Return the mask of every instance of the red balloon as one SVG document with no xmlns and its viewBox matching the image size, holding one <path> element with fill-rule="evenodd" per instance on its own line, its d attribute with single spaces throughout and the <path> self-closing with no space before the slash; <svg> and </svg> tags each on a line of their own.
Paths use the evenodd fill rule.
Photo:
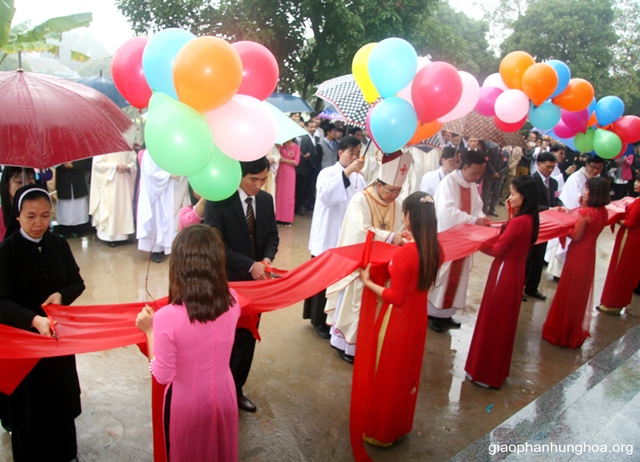
<svg viewBox="0 0 640 462">
<path fill-rule="evenodd" d="M 418 71 L 413 81 L 411 94 L 415 109 L 419 119 L 422 123 L 428 123 L 441 117 L 449 113 L 454 109 L 461 97 L 463 88 L 462 80 L 456 68 L 450 64 L 443 62 L 433 62 L 428 64 Z"/>
<path fill-rule="evenodd" d="M 503 121 L 496 116 L 494 116 L 494 122 L 497 128 L 505 132 L 514 132 L 520 130 L 525 124 L 527 120 L 527 115 L 521 120 L 515 123 L 507 123 Z"/>
<path fill-rule="evenodd" d="M 152 94 L 143 73 L 142 60 L 142 55 L 149 38 L 145 37 L 138 37 L 126 41 L 118 48 L 112 60 L 111 67 L 112 78 L 117 89 L 128 102 L 133 106 L 139 109 L 147 107 Z"/>
<path fill-rule="evenodd" d="M 242 41 L 231 44 L 239 55 L 242 62 L 242 81 L 237 93 L 252 96 L 262 101 L 274 92 L 278 82 L 279 74 L 278 64 L 275 58 L 269 49 L 258 43 L 250 41 Z"/>
<path fill-rule="evenodd" d="M 640 117 L 632 115 L 628 115 L 620 118 L 613 123 L 612 131 L 617 134 L 624 143 L 634 143 L 640 140 Z"/>
<path fill-rule="evenodd" d="M 626 152 L 628 148 L 628 144 L 627 142 L 623 142 L 622 145 L 622 147 L 620 151 L 616 157 L 614 158 L 616 159 L 622 157 L 625 152 Z"/>
</svg>

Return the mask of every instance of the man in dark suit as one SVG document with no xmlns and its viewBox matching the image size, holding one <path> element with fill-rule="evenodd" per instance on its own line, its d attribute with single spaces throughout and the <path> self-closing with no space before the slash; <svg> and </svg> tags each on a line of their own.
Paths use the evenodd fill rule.
<svg viewBox="0 0 640 462">
<path fill-rule="evenodd" d="M 557 161 L 556 157 L 551 153 L 546 151 L 539 154 L 537 160 L 537 165 L 538 169 L 531 177 L 535 180 L 538 192 L 538 205 L 539 211 L 554 209 L 564 209 L 563 205 L 559 198 L 558 185 L 557 181 L 551 176 Z M 546 242 L 531 247 L 528 253 L 526 261 L 526 281 L 523 298 L 526 302 L 526 295 L 542 300 L 546 300 L 546 296 L 538 291 L 538 286 L 540 281 L 547 244 Z"/>
<path fill-rule="evenodd" d="M 313 206 L 312 201 L 317 175 L 315 173 L 316 152 L 320 138 L 314 135 L 317 128 L 315 120 L 311 119 L 305 122 L 305 127 L 309 134 L 301 137 L 300 142 L 300 161 L 296 169 L 296 184 L 295 213 L 302 216 L 304 211 L 311 210 Z"/>
<path fill-rule="evenodd" d="M 227 278 L 231 281 L 247 281 L 268 279 L 267 267 L 271 265 L 278 248 L 279 240 L 272 196 L 261 189 L 267 179 L 269 164 L 267 159 L 265 157 L 251 162 L 241 162 L 242 178 L 238 190 L 229 199 L 217 202 L 206 201 L 204 223 L 216 228 L 221 232 L 225 245 Z M 243 393 L 242 388 L 248 376 L 255 349 L 255 339 L 250 330 L 237 327 L 231 357 L 230 365 L 236 387 L 239 408 L 251 412 L 255 411 L 256 407 Z"/>
</svg>

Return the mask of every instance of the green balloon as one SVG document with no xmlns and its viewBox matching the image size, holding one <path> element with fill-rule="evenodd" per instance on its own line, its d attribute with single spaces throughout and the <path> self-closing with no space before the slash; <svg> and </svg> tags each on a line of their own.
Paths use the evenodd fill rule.
<svg viewBox="0 0 640 462">
<path fill-rule="evenodd" d="M 201 171 L 210 160 L 213 148 L 213 138 L 205 117 L 189 106 L 176 100 L 165 94 L 156 91 L 151 98 L 145 126 L 145 141 L 148 152 L 159 167 L 172 174 L 180 176 L 186 176 L 193 175 Z"/>
<path fill-rule="evenodd" d="M 595 132 L 593 144 L 594 149 L 597 155 L 605 159 L 613 159 L 619 154 L 622 149 L 622 142 L 618 135 L 610 131 L 598 128 Z"/>
<path fill-rule="evenodd" d="M 238 189 L 242 176 L 240 162 L 225 155 L 214 144 L 213 153 L 210 160 L 206 166 L 198 173 L 189 177 L 189 181 L 193 189 L 201 196 L 210 201 L 220 201 L 228 198 Z"/>
<path fill-rule="evenodd" d="M 579 152 L 586 153 L 593 151 L 594 130 L 589 127 L 585 133 L 579 133 L 575 135 L 574 140 L 574 144 L 576 148 Z"/>
</svg>

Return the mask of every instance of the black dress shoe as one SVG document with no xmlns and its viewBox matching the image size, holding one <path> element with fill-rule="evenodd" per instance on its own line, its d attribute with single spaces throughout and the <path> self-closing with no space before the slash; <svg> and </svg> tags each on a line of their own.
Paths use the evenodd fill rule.
<svg viewBox="0 0 640 462">
<path fill-rule="evenodd" d="M 314 326 L 314 328 L 319 337 L 323 338 L 324 339 L 329 339 L 331 336 L 330 331 L 330 327 L 326 325 L 321 325 L 319 326 Z"/>
<path fill-rule="evenodd" d="M 337 351 L 341 359 L 342 359 L 350 364 L 353 364 L 354 362 L 354 356 L 346 354 L 343 350 L 337 349 Z"/>
<path fill-rule="evenodd" d="M 525 291 L 525 294 L 534 298 L 536 298 L 540 300 L 546 300 L 547 297 L 538 291 L 536 289 L 535 293 L 534 291 Z"/>
<path fill-rule="evenodd" d="M 300 216 L 304 216 L 304 215 L 303 211 L 299 210 L 295 211 L 295 214 Z"/>
<path fill-rule="evenodd" d="M 257 408 L 253 402 L 243 394 L 241 394 L 237 396 L 237 400 L 238 408 L 244 410 L 248 412 L 256 412 Z"/>
<path fill-rule="evenodd" d="M 443 325 L 453 328 L 459 328 L 461 327 L 461 323 L 454 320 L 452 319 L 454 318 L 451 317 L 447 318 L 443 318 L 440 320 Z"/>
<path fill-rule="evenodd" d="M 527 298 L 523 293 L 522 298 L 522 302 L 526 302 L 528 300 Z"/>
<path fill-rule="evenodd" d="M 158 252 L 152 252 L 150 256 L 150 260 L 155 263 L 161 263 L 162 261 L 162 254 Z"/>
<path fill-rule="evenodd" d="M 499 215 L 494 212 L 490 212 L 487 214 L 494 217 L 498 217 Z"/>
<path fill-rule="evenodd" d="M 428 326 L 433 330 L 439 333 L 442 333 L 443 331 L 442 327 L 440 323 L 440 318 L 430 317 L 428 319 Z"/>
</svg>

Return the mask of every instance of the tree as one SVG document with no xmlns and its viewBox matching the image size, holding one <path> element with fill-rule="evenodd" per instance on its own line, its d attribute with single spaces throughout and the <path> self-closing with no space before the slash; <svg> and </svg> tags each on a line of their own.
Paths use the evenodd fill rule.
<svg viewBox="0 0 640 462">
<path fill-rule="evenodd" d="M 280 65 L 279 90 L 290 92 L 297 90 L 307 99 L 313 91 L 313 86 L 327 79 L 351 72 L 351 60 L 358 49 L 365 44 L 394 36 L 408 39 L 423 18 L 431 14 L 439 0 L 412 0 L 390 1 L 368 0 L 283 0 L 278 2 L 271 0 L 220 0 L 213 5 L 210 1 L 187 0 L 180 2 L 179 8 L 159 0 L 116 0 L 116 6 L 132 23 L 137 33 L 151 33 L 169 27 L 183 27 L 198 35 L 208 34 L 220 36 L 230 41 L 252 40 L 262 44 L 271 50 Z"/>
<path fill-rule="evenodd" d="M 11 23 L 15 13 L 14 0 L 0 0 L 0 65 L 6 59 L 7 55 L 19 52 L 42 52 L 47 51 L 57 55 L 59 50 L 59 45 L 56 41 L 61 39 L 62 33 L 80 27 L 88 26 L 92 20 L 92 13 L 83 13 L 50 19 L 32 28 L 31 21 L 26 21 L 11 27 Z M 72 58 L 79 61 L 88 60 L 88 56 L 72 50 Z"/>
<path fill-rule="evenodd" d="M 444 61 L 472 74 L 481 82 L 490 74 L 496 72 L 498 61 L 497 56 L 491 51 L 487 38 L 489 31 L 489 24 L 484 20 L 478 20 L 470 18 L 465 14 L 454 10 L 447 2 L 440 4 L 437 13 L 434 17 L 425 18 L 411 39 L 419 53 L 429 57 L 433 60 Z"/>
<path fill-rule="evenodd" d="M 501 44 L 501 52 L 503 56 L 514 50 L 523 50 L 528 52 L 538 61 L 557 59 L 563 61 L 570 67 L 573 77 L 580 77 L 590 81 L 599 95 L 607 95 L 611 85 L 610 74 L 613 63 L 613 48 L 617 41 L 617 36 L 613 27 L 614 13 L 611 0 L 538 0 L 530 3 L 524 15 L 520 16 L 513 24 L 514 32 Z"/>
<path fill-rule="evenodd" d="M 631 114 L 640 115 L 640 3 L 636 0 L 618 0 L 615 7 L 614 27 L 618 34 L 619 38 L 613 49 L 613 66 L 611 91 L 615 95 L 620 97 L 625 103 L 625 114 Z"/>
</svg>

